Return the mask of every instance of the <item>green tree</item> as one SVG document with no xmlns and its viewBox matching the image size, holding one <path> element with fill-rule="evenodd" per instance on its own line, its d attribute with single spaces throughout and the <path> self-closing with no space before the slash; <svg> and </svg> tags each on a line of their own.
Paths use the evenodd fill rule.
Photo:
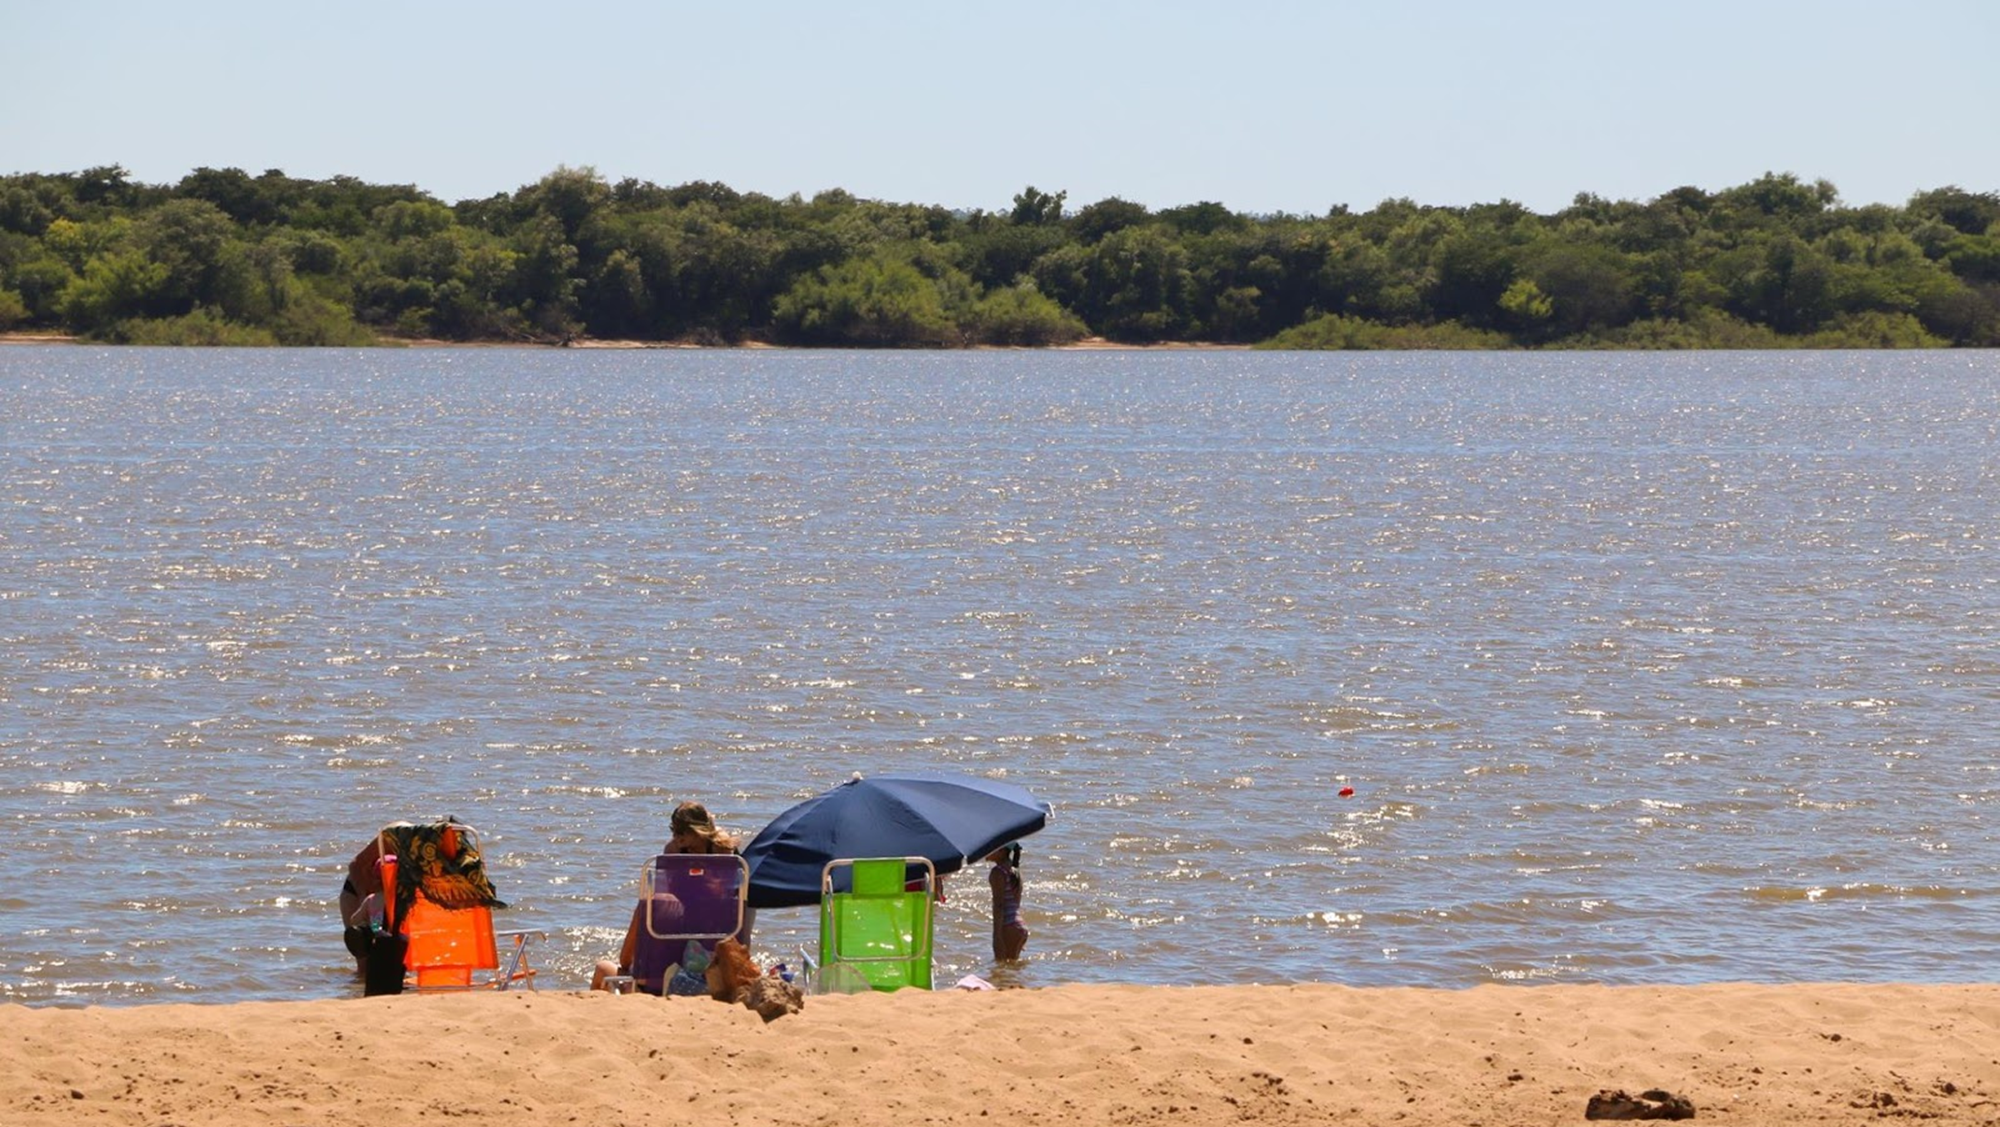
<svg viewBox="0 0 2000 1127">
<path fill-rule="evenodd" d="M 184 199 L 204 201 L 213 205 L 237 224 L 267 225 L 278 222 L 283 216 L 279 203 L 285 180 L 282 173 L 268 173 L 266 179 L 254 179 L 239 168 L 216 169 L 201 167 L 188 174 L 174 187 L 175 194 Z"/>
<path fill-rule="evenodd" d="M 1203 201 L 1160 211 L 1155 218 L 1183 235 L 1207 235 L 1224 230 L 1241 229 L 1249 223 L 1246 218 L 1235 214 L 1219 202 Z"/>
<path fill-rule="evenodd" d="M 1510 326 L 1530 339 L 1542 337 L 1555 312 L 1554 302 L 1544 294 L 1532 278 L 1520 278 L 1513 282 L 1500 298 L 1499 308 Z"/>
<path fill-rule="evenodd" d="M 589 278 L 582 295 L 582 317 L 593 336 L 644 339 L 654 335 L 657 325 L 652 294 L 646 282 L 641 260 L 631 251 L 619 248 Z"/>
<path fill-rule="evenodd" d="M 58 216 L 33 191 L 18 185 L 0 185 L 0 232 L 12 232 L 39 237 Z"/>
<path fill-rule="evenodd" d="M 1465 228 L 1438 242 L 1432 261 L 1433 280 L 1427 295 L 1429 307 L 1438 319 L 1458 321 L 1473 327 L 1492 328 L 1497 324 L 1500 299 L 1518 275 L 1512 248 L 1506 237 L 1492 228 Z"/>
<path fill-rule="evenodd" d="M 608 184 L 589 166 L 573 168 L 562 165 L 533 185 L 517 193 L 516 203 L 525 218 L 537 214 L 548 216 L 557 222 L 562 242 L 573 244 L 584 241 L 584 233 L 600 210 L 610 203 L 611 192 Z"/>
<path fill-rule="evenodd" d="M 580 331 L 579 300 L 584 280 L 579 276 L 580 256 L 576 248 L 565 240 L 563 224 L 553 214 L 541 213 L 523 223 L 511 236 L 510 243 L 517 256 L 513 291 L 519 311 L 534 331 L 546 337 L 568 340 Z"/>
<path fill-rule="evenodd" d="M 161 296 L 168 284 L 168 268 L 134 250 L 92 259 L 82 276 L 73 280 L 63 293 L 60 304 L 61 317 L 76 331 L 86 334 L 102 334 L 123 320 L 153 315 L 162 307 Z"/>
<path fill-rule="evenodd" d="M 1975 236 L 1964 236 L 1953 241 L 1946 253 L 1944 260 L 1952 272 L 1969 283 L 2000 284 L 2000 233 Z"/>
<path fill-rule="evenodd" d="M 1776 174 L 1767 172 L 1756 181 L 1718 193 L 1714 205 L 1727 215 L 1753 220 L 1775 220 L 1796 224 L 1822 215 L 1837 202 L 1838 193 L 1831 183 L 1823 179 L 1808 184 L 1792 173 Z"/>
<path fill-rule="evenodd" d="M 683 206 L 648 213 L 635 223 L 627 244 L 649 293 L 653 312 L 649 336 L 670 338 L 689 335 L 731 341 L 768 325 L 772 303 L 791 278 L 803 276 L 839 258 L 837 250 L 824 243 L 804 251 L 767 225 L 740 226 L 716 202 L 697 198 Z"/>
<path fill-rule="evenodd" d="M 963 233 L 953 242 L 961 251 L 967 273 L 978 284 L 987 288 L 1002 288 L 1031 273 L 1035 262 L 1067 242 L 1067 234 L 1061 227 L 1052 225 L 1007 223 L 991 225 L 982 230 Z"/>
<path fill-rule="evenodd" d="M 1324 261 L 1310 282 L 1310 306 L 1328 314 L 1340 314 L 1387 322 L 1403 322 L 1415 318 L 1421 309 L 1415 287 L 1395 268 L 1384 248 L 1351 232 L 1337 239 L 1327 252 Z"/>
<path fill-rule="evenodd" d="M 31 252 L 21 261 L 0 272 L 0 278 L 20 296 L 27 310 L 27 320 L 35 325 L 56 326 L 61 319 L 61 304 L 65 293 L 77 278 L 77 273 L 64 262 L 45 252 Z"/>
<path fill-rule="evenodd" d="M 146 194 L 142 187 L 132 182 L 128 171 L 119 165 L 90 167 L 72 177 L 74 199 L 81 204 L 128 208 L 138 205 Z"/>
<path fill-rule="evenodd" d="M 1192 284 L 1185 249 L 1159 225 L 1123 229 L 1103 239 L 1090 250 L 1084 267 L 1083 292 L 1072 306 L 1094 330 L 1112 339 L 1140 343 L 1174 339 L 1187 320 Z"/>
<path fill-rule="evenodd" d="M 480 339 L 515 338 L 527 335 L 530 329 L 519 310 L 507 304 L 506 297 L 514 282 L 519 256 L 514 251 L 484 240 L 471 243 L 450 278 L 435 287 L 427 319 L 429 330 L 446 339 Z"/>
<path fill-rule="evenodd" d="M 74 272 L 81 271 L 91 258 L 108 252 L 124 243 L 130 234 L 131 223 L 121 218 L 104 222 L 78 223 L 63 217 L 53 221 L 43 235 L 41 242 L 46 251 L 60 260 Z"/>
<path fill-rule="evenodd" d="M 1063 206 L 1068 193 L 1060 191 L 1052 195 L 1042 192 L 1031 185 L 1013 197 L 1013 207 L 1009 221 L 1018 226 L 1047 226 L 1059 223 L 1063 216 Z"/>
<path fill-rule="evenodd" d="M 1636 306 L 1636 288 L 1630 262 L 1615 249 L 1602 244 L 1558 242 L 1531 247 L 1525 275 L 1552 306 L 1544 326 L 1557 337 L 1620 327 L 1632 319 Z"/>
<path fill-rule="evenodd" d="M 233 295 L 229 253 L 235 234 L 235 225 L 221 208 L 203 199 L 174 199 L 145 214 L 134 234 L 149 259 L 165 270 L 157 295 L 160 303 L 155 312 L 161 315 L 180 315 L 202 304 L 224 305 Z"/>
<path fill-rule="evenodd" d="M 1080 209 L 1069 222 L 1072 235 L 1082 243 L 1093 244 L 1116 231 L 1146 223 L 1150 217 L 1148 209 L 1141 205 L 1115 197 L 1109 197 Z"/>
<path fill-rule="evenodd" d="M 422 239 L 445 232 L 457 223 L 452 210 L 433 200 L 396 200 L 375 209 L 371 216 L 371 223 L 383 238 L 395 242 L 411 239 Z"/>
<path fill-rule="evenodd" d="M 1965 191 L 1955 185 L 1915 194 L 1907 206 L 1908 215 L 1920 219 L 1937 219 L 1964 235 L 1986 235 L 2000 220 L 2000 193 L 1976 193 Z"/>
<path fill-rule="evenodd" d="M 1834 313 L 1831 264 L 1825 256 L 1789 234 L 1768 241 L 1758 264 L 1740 277 L 1732 290 L 1732 306 L 1749 319 L 1769 325 L 1778 332 L 1788 334 L 1809 332 L 1822 326 Z"/>
<path fill-rule="evenodd" d="M 0 288 L 0 332 L 9 331 L 29 318 L 29 310 L 23 298 L 13 290 Z"/>
</svg>

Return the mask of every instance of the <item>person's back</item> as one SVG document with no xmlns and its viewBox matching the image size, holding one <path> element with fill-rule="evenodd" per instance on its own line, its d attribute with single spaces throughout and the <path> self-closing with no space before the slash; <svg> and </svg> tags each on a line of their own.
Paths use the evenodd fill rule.
<svg viewBox="0 0 2000 1127">
<path fill-rule="evenodd" d="M 378 908 L 383 892 L 379 864 L 383 855 L 382 836 L 379 831 L 349 862 L 337 902 L 343 925 L 344 944 L 357 961 L 357 973 L 366 973 L 368 954 L 375 932 L 379 930 L 380 913 Z M 391 827 L 405 826 L 407 822 L 396 822 Z"/>
<path fill-rule="evenodd" d="M 707 855 L 731 854 L 737 851 L 735 839 L 718 828 L 702 804 L 685 800 L 677 806 L 670 819 L 670 839 L 660 852 L 670 855 L 688 854 Z M 609 976 L 631 976 L 647 904 L 642 899 L 633 909 L 617 961 L 603 959 L 596 961 L 591 988 L 600 991 Z M 735 937 L 748 948 L 754 910 L 745 909 L 743 923 Z"/>
</svg>

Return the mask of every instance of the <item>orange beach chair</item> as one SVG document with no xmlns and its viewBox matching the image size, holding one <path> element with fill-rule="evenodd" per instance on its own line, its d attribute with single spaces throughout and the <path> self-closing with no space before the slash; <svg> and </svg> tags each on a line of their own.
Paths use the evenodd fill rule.
<svg viewBox="0 0 2000 1127">
<path fill-rule="evenodd" d="M 495 930 L 492 910 L 506 905 L 498 900 L 485 876 L 477 829 L 449 819 L 443 822 L 420 825 L 403 823 L 383 828 L 379 837 L 384 890 L 395 889 L 393 914 L 388 925 L 405 938 L 407 982 L 419 992 L 481 989 L 536 988 L 536 971 L 529 961 L 529 947 L 547 938 L 540 930 Z"/>
</svg>

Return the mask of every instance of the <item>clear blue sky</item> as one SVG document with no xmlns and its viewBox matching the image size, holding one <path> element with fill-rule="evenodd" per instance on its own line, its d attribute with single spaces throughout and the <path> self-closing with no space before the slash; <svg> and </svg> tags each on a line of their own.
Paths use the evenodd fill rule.
<svg viewBox="0 0 2000 1127">
<path fill-rule="evenodd" d="M 119 163 L 144 183 L 172 183 L 199 165 L 415 185 L 449 202 L 511 191 L 565 164 L 667 185 L 702 179 L 778 196 L 837 188 L 889 201 L 999 210 L 1025 185 L 1067 192 L 1071 208 L 1115 195 L 1156 208 L 1212 199 L 1238 211 L 1311 213 L 1404 195 L 1426 205 L 1514 200 L 1547 213 L 1581 192 L 1642 201 L 1687 183 L 1714 191 L 1775 171 L 1833 181 L 1847 204 L 1904 203 L 1913 192 L 1946 185 L 2000 192 L 2000 0 L 1776 0 L 1401 2 L 959 2 L 584 0 L 363 0 L 311 5 L 272 0 L 0 0 L 0 172 L 62 172 Z"/>
</svg>

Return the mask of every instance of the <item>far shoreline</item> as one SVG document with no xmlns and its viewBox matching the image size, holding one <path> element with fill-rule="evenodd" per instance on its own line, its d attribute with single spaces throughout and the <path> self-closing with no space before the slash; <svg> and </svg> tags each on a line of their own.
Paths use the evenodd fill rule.
<svg viewBox="0 0 2000 1127">
<path fill-rule="evenodd" d="M 2000 351 L 1991 347 L 1810 346 L 1622 347 L 1463 348 L 1455 347 L 1366 348 L 1260 348 L 1254 344 L 1197 341 L 1121 342 L 1095 336 L 1064 344 L 895 347 L 868 347 L 782 344 L 759 340 L 719 343 L 685 340 L 571 338 L 568 342 L 499 339 L 457 340 L 384 336 L 367 345 L 198 344 L 138 345 L 98 341 L 66 333 L 0 332 L 0 346 L 60 345 L 112 349 L 152 347 L 197 350 L 205 348 L 282 351 L 401 349 L 628 351 L 709 351 L 846 352 L 855 354 L 1030 352 L 1269 352 L 1360 355 L 1371 353 L 1543 354 L 1617 353 L 1686 354 L 1709 352 L 1758 352 L 1762 353 L 1835 352 L 1977 354 Z"/>
</svg>

